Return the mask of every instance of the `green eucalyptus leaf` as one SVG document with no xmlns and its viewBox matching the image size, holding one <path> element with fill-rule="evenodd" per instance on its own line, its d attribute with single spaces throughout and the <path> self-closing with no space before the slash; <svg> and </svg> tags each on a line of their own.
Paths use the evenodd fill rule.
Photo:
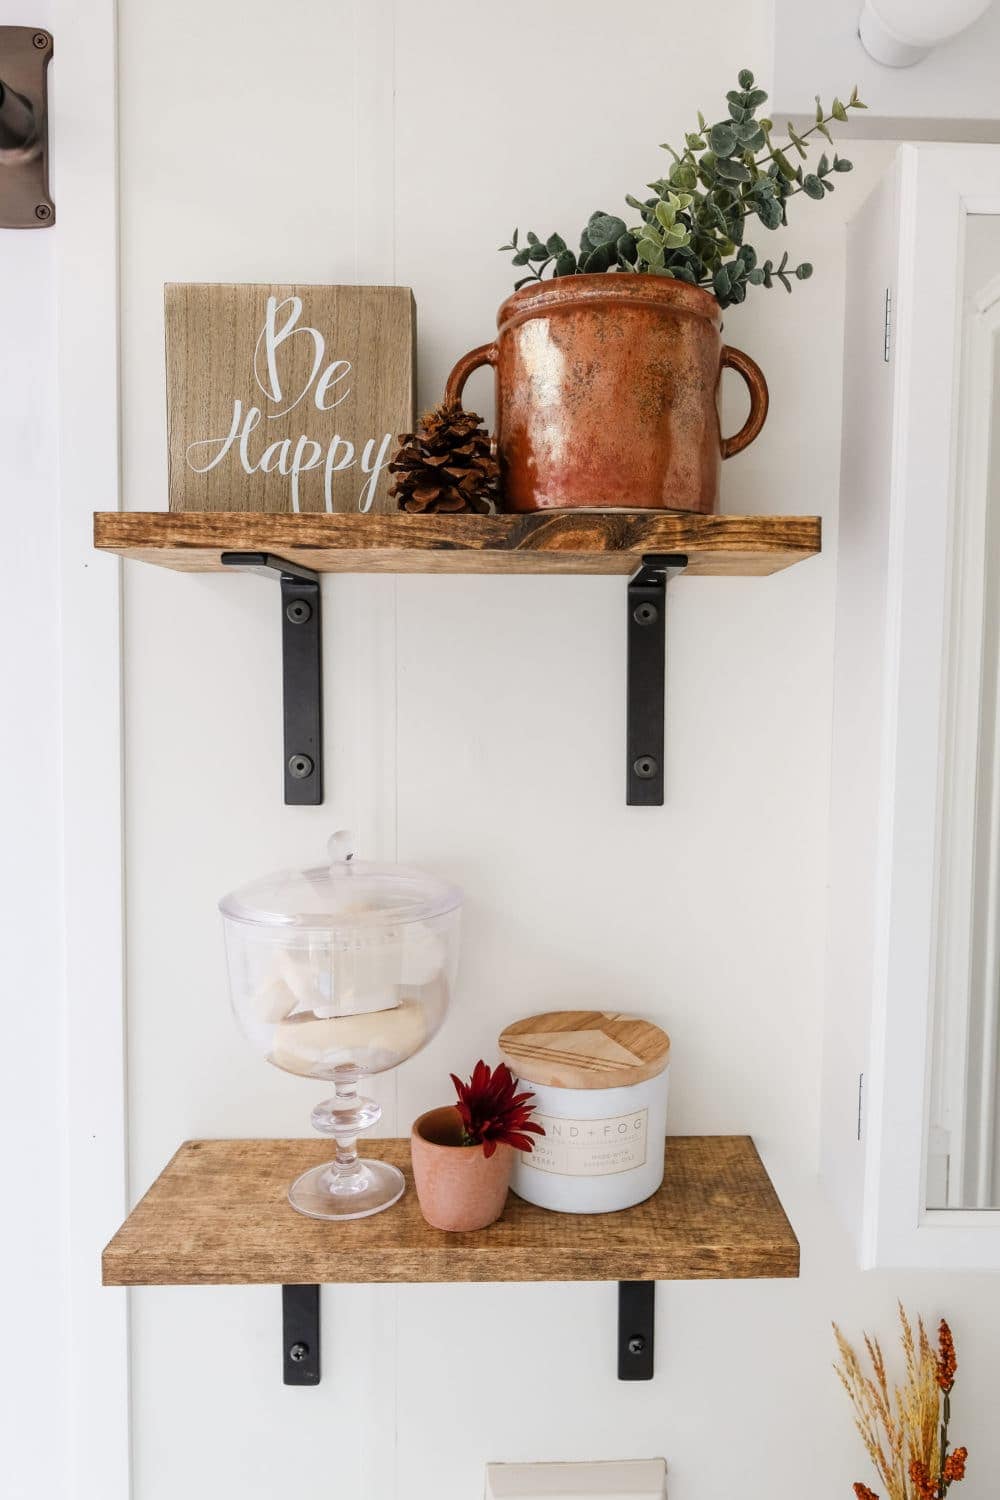
<svg viewBox="0 0 1000 1500">
<path fill-rule="evenodd" d="M 717 157 L 724 158 L 736 149 L 737 142 L 736 131 L 730 123 L 722 122 L 712 126 L 709 132 L 709 144 Z"/>
<path fill-rule="evenodd" d="M 556 257 L 553 275 L 559 277 L 575 274 L 577 270 L 577 259 L 571 250 L 565 249 Z"/>
<path fill-rule="evenodd" d="M 756 202 L 756 213 L 764 227 L 773 231 L 780 227 L 782 220 L 782 209 L 780 203 L 774 198 L 764 198 Z"/>
<path fill-rule="evenodd" d="M 697 171 L 690 163 L 681 163 L 674 167 L 670 175 L 670 181 L 672 186 L 686 193 L 691 191 L 697 187 Z"/>
<path fill-rule="evenodd" d="M 529 245 L 534 246 L 540 244 L 539 237 L 533 231 L 527 231 L 527 240 Z"/>
<path fill-rule="evenodd" d="M 754 76 L 751 71 L 744 69 L 739 72 L 738 79 L 741 89 L 747 90 L 753 88 L 754 82 Z"/>
<path fill-rule="evenodd" d="M 741 161 L 724 157 L 719 159 L 717 164 L 718 176 L 725 181 L 742 182 L 750 182 L 751 174 L 749 170 Z"/>
<path fill-rule="evenodd" d="M 627 227 L 622 219 L 612 215 L 600 214 L 588 222 L 587 231 L 589 237 L 595 248 L 615 243 L 621 235 L 627 232 Z"/>
<path fill-rule="evenodd" d="M 818 177 L 811 173 L 804 176 L 802 182 L 803 191 L 811 198 L 815 200 L 821 200 L 824 196 L 824 188 L 822 183 Z"/>
<path fill-rule="evenodd" d="M 713 287 L 716 295 L 720 297 L 727 296 L 730 292 L 732 283 L 731 282 L 729 271 L 727 266 L 723 265 L 716 272 L 713 278 Z"/>
<path fill-rule="evenodd" d="M 662 200 L 656 204 L 655 216 L 660 225 L 667 229 L 672 227 L 676 218 L 676 210 L 668 200 Z"/>
<path fill-rule="evenodd" d="M 761 285 L 764 281 L 765 272 L 760 268 L 753 268 L 748 273 L 748 282 L 753 285 Z"/>
<path fill-rule="evenodd" d="M 589 273 L 606 272 L 614 259 L 614 244 L 602 244 L 595 247 L 587 259 L 584 269 Z"/>
<path fill-rule="evenodd" d="M 848 118 L 847 110 L 841 101 L 835 97 L 832 107 L 831 112 L 834 118 L 841 122 L 847 122 Z"/>
<path fill-rule="evenodd" d="M 833 171 L 841 173 L 853 170 L 853 163 L 845 158 L 835 157 L 833 165 Z"/>
<path fill-rule="evenodd" d="M 739 141 L 746 151 L 755 153 L 763 148 L 766 143 L 764 134 L 756 122 L 750 121 L 738 128 Z"/>
<path fill-rule="evenodd" d="M 811 264 L 807 262 L 803 262 L 796 267 L 795 272 L 795 276 L 800 280 L 807 280 L 813 275 L 813 268 Z"/>
<path fill-rule="evenodd" d="M 637 255 L 636 239 L 631 232 L 627 232 L 617 240 L 616 249 L 619 259 L 631 265 L 635 263 Z"/>
<path fill-rule="evenodd" d="M 528 264 L 530 253 L 530 248 L 525 248 L 520 250 L 513 256 L 512 263 L 516 266 L 522 266 Z"/>
<path fill-rule="evenodd" d="M 567 246 L 565 240 L 557 233 L 553 233 L 546 242 L 546 248 L 550 255 L 557 256 L 566 250 Z"/>
<path fill-rule="evenodd" d="M 550 258 L 549 252 L 544 244 L 533 243 L 528 253 L 528 259 L 534 263 L 546 261 Z"/>
</svg>

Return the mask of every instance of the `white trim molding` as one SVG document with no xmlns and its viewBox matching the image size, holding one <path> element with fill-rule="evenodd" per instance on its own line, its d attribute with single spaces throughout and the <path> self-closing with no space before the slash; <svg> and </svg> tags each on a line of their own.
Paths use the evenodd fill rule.
<svg viewBox="0 0 1000 1500">
<path fill-rule="evenodd" d="M 51 122 L 58 213 L 56 270 L 58 414 L 61 534 L 62 780 L 67 1068 L 66 1106 L 69 1238 L 66 1271 L 70 1302 L 70 1470 L 73 1500 L 128 1500 L 130 1485 L 127 1294 L 101 1286 L 100 1252 L 127 1209 L 126 1158 L 120 600 L 121 563 L 92 551 L 92 511 L 119 505 L 119 348 L 116 21 L 115 0 L 93 0 L 87 7 L 57 0 Z"/>
<path fill-rule="evenodd" d="M 892 290 L 892 363 L 887 369 L 871 323 L 875 306 L 848 315 L 847 380 L 853 388 L 845 413 L 837 630 L 840 696 L 835 709 L 834 809 L 854 800 L 869 809 L 875 835 L 870 849 L 844 828 L 832 827 L 833 864 L 829 1002 L 824 1161 L 854 1230 L 863 1265 L 951 1269 L 1000 1268 L 1000 1217 L 927 1208 L 929 1122 L 939 1111 L 941 1084 L 932 1071 L 936 992 L 970 974 L 968 907 L 975 828 L 976 749 L 956 726 L 956 710 L 980 718 L 980 648 L 968 648 L 969 632 L 982 634 L 982 561 L 974 556 L 985 514 L 957 506 L 965 229 L 969 213 L 1000 213 L 1000 151 L 992 147 L 902 147 L 890 182 L 880 190 L 884 218 L 879 237 L 859 239 L 848 257 L 849 304 L 866 284 L 861 257 L 877 258 L 889 244 L 884 284 Z M 867 1107 L 860 1141 L 833 1103 L 853 1085 L 863 1072 Z M 865 892 L 874 915 L 871 932 L 843 920 L 852 885 Z M 932 245 L 919 229 L 931 212 L 939 229 Z M 864 413 L 887 401 L 878 424 Z"/>
</svg>

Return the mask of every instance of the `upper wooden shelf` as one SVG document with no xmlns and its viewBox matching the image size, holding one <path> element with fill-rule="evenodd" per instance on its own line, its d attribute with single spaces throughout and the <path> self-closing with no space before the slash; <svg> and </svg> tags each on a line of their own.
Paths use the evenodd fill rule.
<svg viewBox="0 0 1000 1500">
<path fill-rule="evenodd" d="M 699 515 L 685 513 L 612 511 L 525 515 L 304 514 L 128 512 L 96 513 L 93 538 L 98 549 L 184 571 L 219 571 L 221 551 L 264 551 L 322 572 L 631 574 L 645 555 L 681 553 L 688 557 L 688 574 L 742 576 L 771 574 L 821 551 L 821 522 L 819 517 Z"/>
<path fill-rule="evenodd" d="M 394 1162 L 407 1176 L 407 1191 L 396 1207 L 370 1218 L 338 1224 L 315 1221 L 297 1214 L 287 1203 L 287 1186 L 300 1172 L 329 1158 L 330 1142 L 319 1140 L 200 1140 L 182 1146 L 103 1252 L 103 1280 L 106 1285 L 496 1281 L 713 1279 L 798 1276 L 799 1245 L 752 1142 L 748 1137 L 672 1137 L 667 1142 L 665 1183 L 654 1197 L 629 1210 L 603 1215 L 570 1215 L 538 1209 L 511 1195 L 501 1221 L 479 1233 L 447 1234 L 430 1228 L 420 1214 L 410 1170 L 407 1140 L 365 1140 L 364 1153 Z"/>
</svg>

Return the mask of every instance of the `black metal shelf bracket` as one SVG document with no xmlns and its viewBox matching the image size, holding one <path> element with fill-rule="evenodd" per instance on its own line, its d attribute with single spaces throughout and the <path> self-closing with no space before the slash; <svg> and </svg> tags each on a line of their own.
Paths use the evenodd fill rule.
<svg viewBox="0 0 1000 1500">
<path fill-rule="evenodd" d="M 283 1384 L 291 1386 L 314 1386 L 320 1384 L 320 1285 L 282 1285 L 283 1359 Z"/>
<path fill-rule="evenodd" d="M 313 1284 L 282 1286 L 282 1323 L 283 1383 L 290 1386 L 314 1386 L 320 1384 L 320 1286 Z M 618 1379 L 624 1381 L 652 1380 L 654 1373 L 655 1281 L 620 1281 L 618 1285 Z"/>
<path fill-rule="evenodd" d="M 320 805 L 323 801 L 322 643 L 321 591 L 319 575 L 309 569 L 263 552 L 222 552 L 222 565 L 279 580 L 281 593 L 284 754 L 284 802 L 288 805 L 305 806 Z"/>
<path fill-rule="evenodd" d="M 627 806 L 662 806 L 664 802 L 664 734 L 666 637 L 665 632 L 667 579 L 670 571 L 686 568 L 687 556 L 676 554 L 644 556 L 641 566 L 628 583 L 627 664 Z"/>
<path fill-rule="evenodd" d="M 620 1281 L 618 1285 L 618 1379 L 625 1381 L 652 1380 L 654 1373 L 655 1281 Z"/>
</svg>

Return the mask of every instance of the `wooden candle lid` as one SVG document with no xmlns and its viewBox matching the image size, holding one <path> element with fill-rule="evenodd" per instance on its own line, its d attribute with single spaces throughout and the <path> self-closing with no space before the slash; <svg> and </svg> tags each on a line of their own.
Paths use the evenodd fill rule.
<svg viewBox="0 0 1000 1500">
<path fill-rule="evenodd" d="M 670 1039 L 662 1029 L 647 1020 L 616 1013 L 592 1011 L 556 1011 L 530 1017 L 508 1026 L 498 1039 L 501 1055 L 515 1074 L 525 1082 L 574 1089 L 592 1089 L 628 1086 L 651 1078 L 664 1071 L 669 1061 Z"/>
</svg>

